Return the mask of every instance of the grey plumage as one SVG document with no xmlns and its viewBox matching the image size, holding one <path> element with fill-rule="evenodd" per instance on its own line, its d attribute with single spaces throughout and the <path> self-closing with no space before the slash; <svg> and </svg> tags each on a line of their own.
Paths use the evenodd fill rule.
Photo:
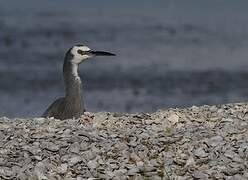
<svg viewBox="0 0 248 180">
<path fill-rule="evenodd" d="M 82 85 L 81 80 L 77 73 L 78 69 L 78 65 L 84 60 L 91 57 L 100 55 L 105 56 L 114 56 L 114 54 L 106 52 L 100 51 L 91 51 L 88 47 L 81 45 L 77 45 L 68 50 L 66 54 L 64 61 L 63 70 L 63 75 L 65 87 L 65 97 L 60 98 L 53 102 L 44 113 L 41 117 L 53 117 L 57 119 L 63 119 L 78 118 L 83 114 L 85 110 L 83 98 L 82 93 Z"/>
</svg>

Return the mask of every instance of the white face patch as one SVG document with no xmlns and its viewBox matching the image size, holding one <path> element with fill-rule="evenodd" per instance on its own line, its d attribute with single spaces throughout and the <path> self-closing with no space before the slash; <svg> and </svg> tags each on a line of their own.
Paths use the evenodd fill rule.
<svg viewBox="0 0 248 180">
<path fill-rule="evenodd" d="M 73 56 L 72 62 L 78 64 L 82 62 L 84 60 L 92 56 L 88 55 L 83 55 L 78 53 L 78 50 L 85 51 L 90 51 L 91 49 L 86 46 L 74 46 L 71 51 L 71 55 L 72 53 L 74 57 Z"/>
</svg>

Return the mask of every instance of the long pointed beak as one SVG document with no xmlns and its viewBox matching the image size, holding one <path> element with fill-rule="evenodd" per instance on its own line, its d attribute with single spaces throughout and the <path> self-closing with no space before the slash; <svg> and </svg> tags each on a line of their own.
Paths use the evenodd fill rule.
<svg viewBox="0 0 248 180">
<path fill-rule="evenodd" d="M 95 56 L 117 56 L 114 54 L 109 52 L 99 51 L 90 51 L 91 54 Z"/>
</svg>

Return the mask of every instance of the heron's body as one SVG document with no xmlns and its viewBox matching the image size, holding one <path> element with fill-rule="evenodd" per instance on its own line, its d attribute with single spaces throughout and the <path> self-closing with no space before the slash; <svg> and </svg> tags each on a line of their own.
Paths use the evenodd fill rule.
<svg viewBox="0 0 248 180">
<path fill-rule="evenodd" d="M 80 45 L 77 45 L 72 48 L 67 52 L 64 60 L 63 71 L 63 75 L 65 86 L 65 97 L 60 98 L 51 104 L 42 116 L 45 117 L 53 117 L 57 119 L 63 119 L 78 118 L 83 114 L 85 110 L 83 98 L 82 93 L 82 83 L 80 78 L 78 74 L 78 67 L 81 62 L 86 59 L 93 56 L 94 55 L 106 55 L 110 56 L 115 55 L 110 53 L 98 51 L 91 51 L 88 47 Z"/>
</svg>

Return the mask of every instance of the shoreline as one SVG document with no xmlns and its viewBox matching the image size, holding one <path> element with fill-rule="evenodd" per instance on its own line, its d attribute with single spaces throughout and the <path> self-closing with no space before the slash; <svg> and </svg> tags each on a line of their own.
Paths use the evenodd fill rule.
<svg viewBox="0 0 248 180">
<path fill-rule="evenodd" d="M 134 114 L 99 112 L 95 113 L 88 112 L 79 119 L 60 120 L 40 118 L 22 119 L 16 119 L 0 118 L 0 178 L 11 179 L 18 177 L 23 180 L 28 177 L 35 179 L 53 179 L 57 178 L 82 179 L 93 177 L 103 179 L 125 179 L 129 178 L 140 179 L 148 178 L 157 179 L 186 179 L 190 178 L 201 179 L 219 179 L 223 178 L 240 179 L 248 179 L 248 103 L 236 103 L 213 106 L 194 106 L 189 108 L 160 110 L 153 113 L 140 113 Z"/>
</svg>

